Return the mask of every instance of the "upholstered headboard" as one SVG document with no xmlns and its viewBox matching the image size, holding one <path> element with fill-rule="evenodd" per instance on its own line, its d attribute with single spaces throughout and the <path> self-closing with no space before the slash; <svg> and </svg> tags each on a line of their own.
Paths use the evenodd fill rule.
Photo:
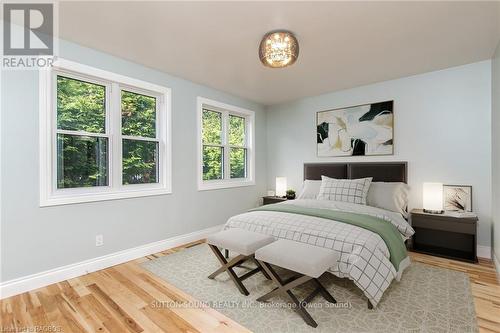
<svg viewBox="0 0 500 333">
<path fill-rule="evenodd" d="M 368 177 L 373 177 L 373 181 L 384 182 L 402 182 L 407 183 L 407 162 L 354 162 L 350 163 L 304 163 L 304 180 L 321 180 L 322 175 L 333 178 L 350 179 L 354 179 Z"/>
</svg>

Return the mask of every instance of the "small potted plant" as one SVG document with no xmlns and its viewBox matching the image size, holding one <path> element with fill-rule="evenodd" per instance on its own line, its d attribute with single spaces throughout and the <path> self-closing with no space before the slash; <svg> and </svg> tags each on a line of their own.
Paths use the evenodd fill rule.
<svg viewBox="0 0 500 333">
<path fill-rule="evenodd" d="M 290 189 L 286 191 L 286 197 L 288 200 L 292 200 L 295 199 L 296 195 L 296 192 L 294 190 Z"/>
</svg>

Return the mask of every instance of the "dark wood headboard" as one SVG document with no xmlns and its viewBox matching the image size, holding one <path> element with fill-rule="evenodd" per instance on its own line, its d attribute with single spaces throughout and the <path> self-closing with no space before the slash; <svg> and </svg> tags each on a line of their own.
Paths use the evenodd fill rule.
<svg viewBox="0 0 500 333">
<path fill-rule="evenodd" d="M 344 179 L 354 179 L 368 177 L 373 177 L 373 181 L 384 182 L 402 182 L 407 183 L 407 162 L 355 162 L 351 163 L 304 163 L 304 180 L 321 180 L 322 175 L 333 178 Z"/>
</svg>

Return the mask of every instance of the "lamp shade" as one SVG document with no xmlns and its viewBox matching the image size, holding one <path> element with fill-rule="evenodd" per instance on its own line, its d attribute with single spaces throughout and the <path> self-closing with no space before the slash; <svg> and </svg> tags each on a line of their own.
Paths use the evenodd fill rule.
<svg viewBox="0 0 500 333">
<path fill-rule="evenodd" d="M 424 212 L 438 214 L 443 212 L 443 183 L 423 183 L 423 208 Z"/>
<path fill-rule="evenodd" d="M 286 177 L 276 177 L 276 196 L 281 197 L 285 196 L 286 195 L 287 185 L 287 181 Z"/>
</svg>

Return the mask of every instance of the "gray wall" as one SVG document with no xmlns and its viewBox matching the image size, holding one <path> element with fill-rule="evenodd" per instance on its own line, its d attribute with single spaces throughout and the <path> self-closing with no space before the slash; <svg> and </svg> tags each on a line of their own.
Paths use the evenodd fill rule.
<svg viewBox="0 0 500 333">
<path fill-rule="evenodd" d="M 500 273 L 500 43 L 499 43 L 496 50 L 493 61 L 492 70 L 492 136 L 492 186 L 493 208 L 492 212 L 493 232 L 492 238 L 493 244 L 493 252 L 496 258 L 497 268 Z"/>
<path fill-rule="evenodd" d="M 38 75 L 36 71 L 2 71 L 1 109 L 2 172 L 1 259 L 1 282 L 130 248 L 224 223 L 228 217 L 257 205 L 260 196 L 265 193 L 266 185 L 266 117 L 262 106 L 236 97 L 129 62 L 70 43 L 60 41 L 60 57 L 172 88 L 173 156 L 173 194 L 160 196 L 51 207 L 39 208 L 38 145 Z M 256 111 L 256 186 L 197 192 L 196 98 L 199 95 Z M 95 247 L 95 234 L 104 234 L 104 247 Z"/>
<path fill-rule="evenodd" d="M 487 61 L 304 99 L 268 108 L 267 116 L 262 106 L 236 97 L 74 44 L 61 41 L 61 57 L 172 88 L 173 154 L 173 194 L 169 195 L 40 208 L 38 204 L 38 75 L 36 71 L 2 71 L 1 99 L 2 182 L 1 187 L 1 281 L 5 281 L 224 223 L 228 217 L 258 204 L 259 198 L 268 189 L 274 189 L 274 176 L 288 176 L 290 187 L 299 189 L 302 179 L 302 163 L 317 161 L 358 161 L 406 160 L 410 163 L 409 177 L 412 188 L 411 207 L 421 207 L 421 184 L 425 181 L 472 184 L 474 188 L 474 206 L 480 217 L 480 245 L 490 246 L 492 213 L 491 196 L 491 180 L 495 182 L 494 190 L 495 252 L 500 255 L 499 224 L 500 153 L 499 138 L 500 114 L 499 77 L 500 65 L 498 48 L 493 66 Z M 198 95 L 247 108 L 256 111 L 256 186 L 198 192 L 196 182 L 196 99 Z M 386 157 L 346 158 L 317 158 L 315 152 L 315 111 L 384 100 L 395 99 L 395 155 Z M 95 234 L 104 234 L 104 247 L 95 247 Z M 493 97 L 490 92 L 493 72 Z M 492 150 L 494 167 L 492 172 L 491 165 Z M 495 135 L 491 146 L 491 130 Z M 491 100 L 495 111 L 491 115 Z"/>
<path fill-rule="evenodd" d="M 469 184 L 473 186 L 473 202 L 474 210 L 479 213 L 479 245 L 490 246 L 491 228 L 491 60 L 405 78 L 384 82 L 299 100 L 291 103 L 270 107 L 267 114 L 268 158 L 268 188 L 274 188 L 274 177 L 279 176 L 287 176 L 290 188 L 299 189 L 302 182 L 302 166 L 303 162 L 338 161 L 376 161 L 401 160 L 409 162 L 409 183 L 411 187 L 410 208 L 419 208 L 422 204 L 422 183 L 435 181 L 451 184 Z M 321 158 L 316 157 L 316 134 L 315 113 L 319 111 L 381 101 L 394 99 L 395 121 L 395 156 L 365 157 Z"/>
</svg>

